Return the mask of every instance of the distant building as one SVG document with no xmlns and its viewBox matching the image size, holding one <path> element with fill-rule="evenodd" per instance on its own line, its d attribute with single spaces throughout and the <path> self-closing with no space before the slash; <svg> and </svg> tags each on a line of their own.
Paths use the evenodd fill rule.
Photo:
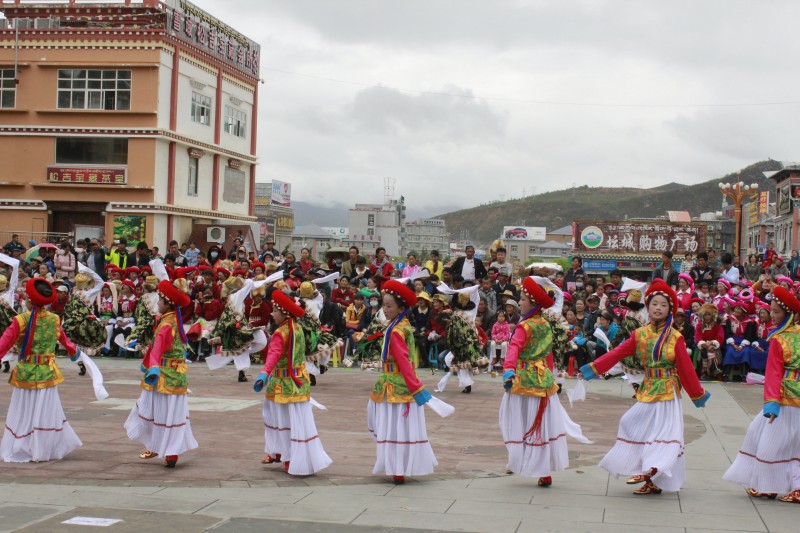
<svg viewBox="0 0 800 533">
<path fill-rule="evenodd" d="M 739 249 L 746 255 L 763 253 L 769 242 L 775 242 L 775 219 L 776 203 L 770 203 L 770 191 L 759 191 L 759 197 L 742 206 L 742 241 Z"/>
<path fill-rule="evenodd" d="M 528 259 L 536 256 L 534 250 L 546 242 L 546 228 L 540 227 L 505 226 L 501 234 L 505 244 L 508 260 L 516 265 L 527 263 Z"/>
<path fill-rule="evenodd" d="M 311 254 L 311 259 L 315 261 L 324 261 L 326 251 L 330 248 L 340 246 L 341 241 L 319 226 L 312 224 L 295 229 L 291 237 L 291 244 L 288 249 L 294 253 L 299 261 L 301 249 L 308 248 Z"/>
<path fill-rule="evenodd" d="M 441 257 L 447 256 L 451 247 L 449 240 L 449 236 L 447 232 L 445 219 L 422 219 L 412 222 L 406 224 L 405 230 L 405 247 L 406 253 L 412 251 L 423 257 L 428 257 L 431 250 L 435 250 L 439 251 Z"/>
<path fill-rule="evenodd" d="M 359 243 L 374 243 L 372 250 L 379 246 L 385 247 L 387 255 L 396 257 L 402 255 L 405 232 L 405 213 L 406 209 L 403 196 L 399 200 L 389 199 L 385 204 L 357 204 L 349 210 L 349 236 L 342 245 L 349 246 L 353 244 L 363 248 Z"/>
<path fill-rule="evenodd" d="M 270 183 L 255 183 L 255 213 L 258 218 L 260 242 L 264 243 L 269 239 L 275 239 L 276 247 L 281 251 L 291 244 L 293 233 L 295 229 L 294 211 L 291 204 L 289 191 L 292 189 L 288 183 L 275 181 Z M 273 199 L 273 191 L 277 192 Z"/>
<path fill-rule="evenodd" d="M 546 233 L 546 237 L 547 241 L 552 241 L 571 245 L 573 240 L 572 229 L 572 225 L 567 225 L 562 227 Z"/>
<path fill-rule="evenodd" d="M 792 250 L 797 250 L 800 245 L 800 222 L 797 216 L 798 202 L 800 202 L 800 163 L 782 163 L 782 170 L 765 172 L 764 175 L 775 181 L 776 203 L 776 211 L 774 221 L 775 242 L 778 253 L 788 256 Z"/>
</svg>

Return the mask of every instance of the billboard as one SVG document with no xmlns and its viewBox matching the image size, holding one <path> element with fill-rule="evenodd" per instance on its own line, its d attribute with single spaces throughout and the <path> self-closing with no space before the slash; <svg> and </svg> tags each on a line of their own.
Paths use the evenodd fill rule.
<svg viewBox="0 0 800 533">
<path fill-rule="evenodd" d="M 280 181 L 273 180 L 272 184 L 271 205 L 275 206 L 286 207 L 286 208 L 291 207 L 291 184 Z"/>
<path fill-rule="evenodd" d="M 707 227 L 703 223 L 633 222 L 624 220 L 614 221 L 573 221 L 573 233 L 574 243 L 573 248 L 574 252 L 645 254 L 655 255 L 668 250 L 676 254 L 695 253 L 706 249 L 706 239 Z"/>
<path fill-rule="evenodd" d="M 124 237 L 127 241 L 127 246 L 134 249 L 138 243 L 145 240 L 146 236 L 146 216 L 115 215 L 113 220 L 114 228 L 113 240 L 118 240 Z"/>
<path fill-rule="evenodd" d="M 785 215 L 790 213 L 792 209 L 791 192 L 791 188 L 790 184 L 787 180 L 778 187 L 777 192 L 777 202 L 776 209 L 777 215 Z"/>
<path fill-rule="evenodd" d="M 523 240 L 546 241 L 546 228 L 542 227 L 507 226 L 504 226 L 502 234 L 502 238 L 506 240 Z"/>
</svg>

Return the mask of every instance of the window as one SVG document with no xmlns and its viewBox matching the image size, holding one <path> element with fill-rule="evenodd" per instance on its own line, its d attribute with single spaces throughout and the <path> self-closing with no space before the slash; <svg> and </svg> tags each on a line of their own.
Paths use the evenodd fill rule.
<svg viewBox="0 0 800 533">
<path fill-rule="evenodd" d="M 223 201 L 229 203 L 240 204 L 245 201 L 245 185 L 246 181 L 245 172 L 228 167 L 225 168 L 223 187 Z"/>
<path fill-rule="evenodd" d="M 15 106 L 16 81 L 15 80 L 14 69 L 0 69 L 0 108 L 14 108 Z"/>
<path fill-rule="evenodd" d="M 129 110 L 131 97 L 131 70 L 58 70 L 58 109 L 120 110 Z"/>
<path fill-rule="evenodd" d="M 244 138 L 247 120 L 247 116 L 245 112 L 230 106 L 225 106 L 225 116 L 224 131 L 229 134 Z"/>
<path fill-rule="evenodd" d="M 128 159 L 128 139 L 122 138 L 80 137 L 76 138 L 56 138 L 56 163 L 63 164 L 116 164 L 127 165 Z"/>
<path fill-rule="evenodd" d="M 211 113 L 211 98 L 195 92 L 193 92 L 192 96 L 191 115 L 192 121 L 204 125 L 210 125 Z"/>
<path fill-rule="evenodd" d="M 372 228 L 368 228 L 367 231 L 367 235 L 370 236 L 374 236 L 374 229 Z"/>
<path fill-rule="evenodd" d="M 368 223 L 367 221 L 368 226 L 374 226 L 375 224 L 375 215 L 373 214 L 369 214 L 368 217 Z"/>
<path fill-rule="evenodd" d="M 188 191 L 188 196 L 198 197 L 198 181 L 199 159 L 193 157 L 189 157 Z"/>
</svg>

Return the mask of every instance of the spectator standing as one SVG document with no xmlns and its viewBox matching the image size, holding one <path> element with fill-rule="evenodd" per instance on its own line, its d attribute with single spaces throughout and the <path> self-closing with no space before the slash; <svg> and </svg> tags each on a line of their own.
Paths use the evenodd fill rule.
<svg viewBox="0 0 800 533">
<path fill-rule="evenodd" d="M 775 246 L 774 242 L 769 242 L 766 250 L 764 253 L 763 259 L 762 266 L 765 271 L 769 269 L 772 265 L 774 259 L 778 254 L 774 248 Z"/>
<path fill-rule="evenodd" d="M 773 259 L 772 264 L 769 270 L 771 275 L 773 279 L 777 279 L 782 276 L 790 277 L 790 273 L 788 267 L 784 263 L 783 257 L 779 255 L 775 255 Z"/>
<path fill-rule="evenodd" d="M 174 261 L 175 267 L 183 267 L 187 266 L 186 256 L 182 255 L 179 247 L 179 243 L 175 240 L 172 240 L 169 244 L 168 253 L 174 255 Z"/>
<path fill-rule="evenodd" d="M 26 250 L 25 246 L 19 241 L 19 234 L 13 234 L 10 242 L 6 243 L 3 248 L 7 255 L 11 255 L 15 252 L 21 254 L 25 252 Z"/>
<path fill-rule="evenodd" d="M 407 256 L 407 265 L 403 268 L 401 276 L 405 278 L 413 276 L 421 270 L 420 266 L 416 264 L 416 255 L 410 252 Z"/>
<path fill-rule="evenodd" d="M 566 272 L 564 278 L 564 282 L 567 286 L 569 291 L 569 285 L 570 283 L 574 284 L 577 280 L 578 277 L 582 277 L 586 274 L 582 267 L 582 258 L 578 257 L 572 257 L 571 267 Z"/>
<path fill-rule="evenodd" d="M 653 271 L 653 278 L 659 278 L 665 281 L 668 285 L 674 289 L 677 285 L 679 272 L 677 270 L 672 264 L 673 253 L 668 250 L 663 252 L 662 257 L 662 265 Z"/>
<path fill-rule="evenodd" d="M 710 285 L 714 283 L 716 276 L 714 270 L 708 266 L 708 254 L 705 252 L 701 252 L 697 254 L 697 260 L 695 265 L 689 273 L 697 286 L 701 282 L 706 282 Z"/>
<path fill-rule="evenodd" d="M 477 280 L 481 280 L 486 276 L 487 271 L 483 263 L 480 259 L 475 258 L 475 250 L 473 246 L 468 245 L 465 250 L 466 255 L 456 259 L 452 266 L 453 273 L 461 275 L 466 282 L 474 282 Z"/>
<path fill-rule="evenodd" d="M 197 266 L 198 262 L 198 256 L 200 252 L 196 247 L 196 243 L 194 241 L 190 242 L 186 251 L 184 255 L 186 259 L 187 266 L 192 267 Z"/>
<path fill-rule="evenodd" d="M 486 299 L 487 308 L 489 313 L 493 315 L 497 312 L 497 293 L 493 289 L 493 281 L 487 274 L 481 281 L 481 286 L 478 291 L 480 296 Z"/>
<path fill-rule="evenodd" d="M 55 271 L 55 277 L 59 279 L 72 279 L 76 270 L 76 259 L 71 250 L 71 246 L 69 244 L 65 244 L 58 250 L 54 261 Z"/>
<path fill-rule="evenodd" d="M 684 255 L 684 260 L 681 264 L 680 269 L 680 273 L 684 273 L 689 274 L 691 270 L 695 265 L 695 261 L 693 259 L 693 254 L 690 252 L 686 252 L 685 257 Z"/>
<path fill-rule="evenodd" d="M 738 268 L 732 265 L 733 259 L 733 255 L 727 252 L 723 254 L 721 259 L 722 269 L 721 277 L 727 280 L 732 285 L 739 284 L 740 273 Z"/>
<path fill-rule="evenodd" d="M 442 279 L 443 273 L 443 265 L 440 260 L 439 252 L 436 250 L 432 250 L 430 253 L 430 259 L 425 263 L 425 267 L 431 275 L 437 276 L 437 279 Z"/>
<path fill-rule="evenodd" d="M 798 280 L 798 268 L 800 268 L 800 257 L 797 250 L 792 250 L 788 266 L 790 273 L 790 277 L 794 280 Z"/>
<path fill-rule="evenodd" d="M 98 239 L 92 239 L 90 242 L 90 246 L 86 258 L 86 263 L 88 267 L 104 280 L 106 279 L 105 274 L 106 254 L 102 249 Z"/>
<path fill-rule="evenodd" d="M 748 263 L 744 267 L 744 276 L 750 281 L 754 283 L 759 280 L 763 270 L 762 263 L 758 261 L 758 257 L 754 254 L 751 254 L 748 258 Z"/>
<path fill-rule="evenodd" d="M 505 274 L 510 279 L 513 273 L 513 265 L 506 261 L 506 250 L 503 246 L 496 249 L 496 254 L 497 260 L 491 263 L 490 266 L 496 268 L 499 274 Z"/>
</svg>

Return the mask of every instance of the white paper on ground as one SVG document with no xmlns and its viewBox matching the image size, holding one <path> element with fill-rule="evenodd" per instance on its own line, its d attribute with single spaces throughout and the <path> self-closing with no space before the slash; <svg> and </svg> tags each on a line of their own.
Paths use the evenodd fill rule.
<svg viewBox="0 0 800 533">
<path fill-rule="evenodd" d="M 572 407 L 574 401 L 583 401 L 586 399 L 586 395 L 585 380 L 579 378 L 576 385 L 573 389 L 567 390 L 567 394 L 570 405 Z"/>
<path fill-rule="evenodd" d="M 763 385 L 765 382 L 765 376 L 757 373 L 751 372 L 747 372 L 745 384 L 759 384 Z"/>
<path fill-rule="evenodd" d="M 322 404 L 321 404 L 312 398 L 314 397 L 310 397 L 309 402 L 310 400 L 311 406 L 321 410 L 327 410 L 327 408 Z"/>
<path fill-rule="evenodd" d="M 61 522 L 63 524 L 102 527 L 108 527 L 124 521 L 120 519 L 107 518 L 91 517 L 77 516 Z"/>
<path fill-rule="evenodd" d="M 451 405 L 446 403 L 434 396 L 432 396 L 430 400 L 425 404 L 429 407 L 438 415 L 442 417 L 448 417 L 455 413 L 455 408 Z"/>
<path fill-rule="evenodd" d="M 81 352 L 78 360 L 83 363 L 91 377 L 94 391 L 97 400 L 101 401 L 109 397 L 109 394 L 105 388 L 103 382 L 103 376 L 99 369 L 89 356 Z"/>
</svg>

